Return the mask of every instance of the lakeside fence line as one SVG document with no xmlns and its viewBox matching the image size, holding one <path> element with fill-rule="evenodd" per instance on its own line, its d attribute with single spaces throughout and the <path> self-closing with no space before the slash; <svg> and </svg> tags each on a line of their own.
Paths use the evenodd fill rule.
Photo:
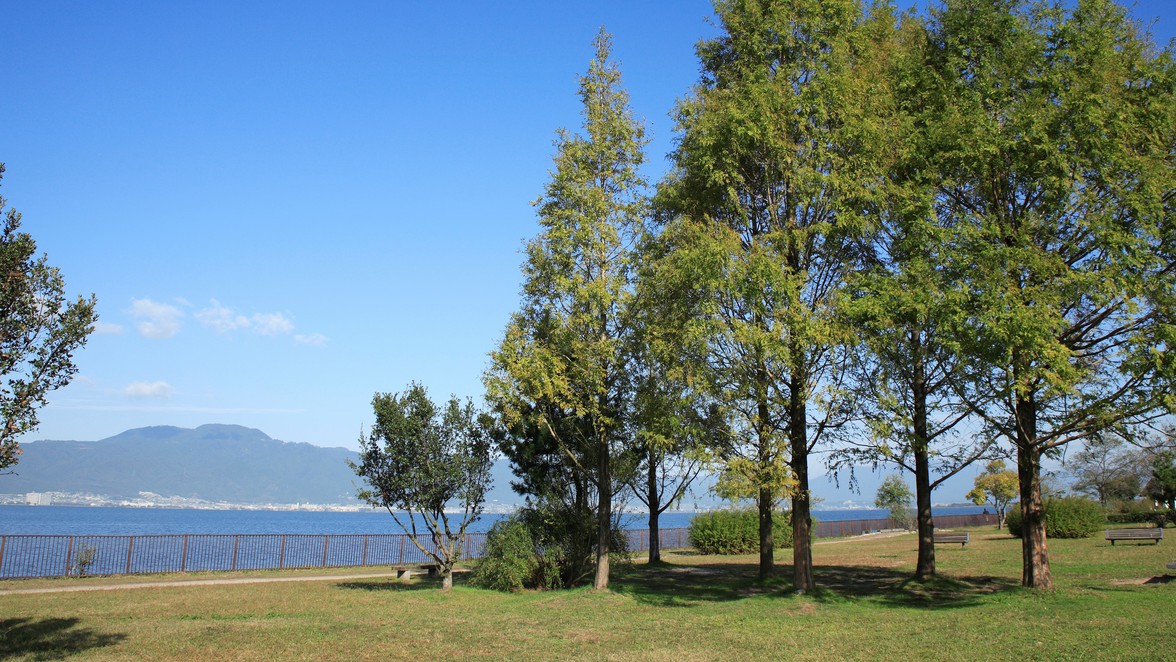
<svg viewBox="0 0 1176 662">
<path fill-rule="evenodd" d="M 0 535 L 0 579 L 97 575 L 124 575 L 181 572 L 350 567 L 423 564 L 430 561 L 405 534 L 164 534 L 156 535 Z M 844 537 L 899 527 L 892 518 L 814 522 L 813 538 Z M 996 525 L 994 514 L 945 515 L 934 518 L 938 528 Z M 689 548 L 688 528 L 659 529 L 659 543 L 663 550 Z M 486 532 L 467 533 L 463 559 L 477 559 L 483 556 Z M 651 534 L 648 529 L 627 530 L 631 552 L 648 551 Z"/>
</svg>

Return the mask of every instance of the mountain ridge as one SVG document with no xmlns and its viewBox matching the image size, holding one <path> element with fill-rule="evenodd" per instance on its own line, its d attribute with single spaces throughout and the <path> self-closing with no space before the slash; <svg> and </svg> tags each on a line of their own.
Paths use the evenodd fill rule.
<svg viewBox="0 0 1176 662">
<path fill-rule="evenodd" d="M 39 440 L 21 444 L 24 451 L 14 474 L 0 477 L 0 493 L 48 492 L 88 493 L 118 498 L 136 498 L 140 492 L 209 501 L 248 504 L 318 503 L 323 504 L 355 504 L 359 480 L 346 462 L 357 458 L 357 453 L 341 447 L 323 447 L 301 442 L 287 442 L 271 438 L 260 430 L 237 425 L 211 423 L 193 429 L 170 426 L 154 426 L 131 429 L 98 441 Z"/>
</svg>

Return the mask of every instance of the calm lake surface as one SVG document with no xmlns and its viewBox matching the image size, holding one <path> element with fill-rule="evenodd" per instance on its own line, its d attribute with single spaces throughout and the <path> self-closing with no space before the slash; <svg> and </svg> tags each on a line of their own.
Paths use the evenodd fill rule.
<svg viewBox="0 0 1176 662">
<path fill-rule="evenodd" d="M 225 510 L 55 506 L 7 506 L 0 506 L 0 535 L 144 535 L 167 534 L 365 534 L 402 533 L 389 514 L 383 511 L 341 512 Z M 884 509 L 814 510 L 814 517 L 822 522 L 878 518 L 887 516 Z M 686 527 L 694 513 L 664 513 L 659 520 L 662 529 Z M 934 514 L 941 515 L 979 513 L 985 509 L 979 506 L 935 507 Z M 628 529 L 647 529 L 647 515 L 641 513 L 624 515 L 623 524 Z M 503 515 L 487 514 L 469 528 L 473 531 L 485 531 Z"/>
</svg>

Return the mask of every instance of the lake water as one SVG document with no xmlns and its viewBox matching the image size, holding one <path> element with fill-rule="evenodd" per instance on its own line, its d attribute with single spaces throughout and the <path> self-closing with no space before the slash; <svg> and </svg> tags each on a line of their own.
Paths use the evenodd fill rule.
<svg viewBox="0 0 1176 662">
<path fill-rule="evenodd" d="M 341 512 L 239 510 L 49 506 L 6 506 L 0 506 L 0 535 L 144 535 L 167 534 L 369 534 L 402 533 L 385 511 Z M 838 521 L 887 517 L 884 509 L 814 510 L 814 518 L 823 521 Z M 664 513 L 658 522 L 663 529 L 687 527 L 694 513 Z M 940 515 L 980 513 L 985 509 L 979 506 L 936 507 L 933 513 Z M 622 521 L 626 529 L 647 529 L 647 515 L 641 513 L 624 515 Z M 487 514 L 470 527 L 471 531 L 485 531 L 503 515 Z"/>
</svg>

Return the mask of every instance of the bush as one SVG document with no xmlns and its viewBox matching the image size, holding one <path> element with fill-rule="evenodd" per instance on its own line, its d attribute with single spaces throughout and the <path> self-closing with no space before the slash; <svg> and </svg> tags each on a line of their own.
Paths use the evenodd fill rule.
<svg viewBox="0 0 1176 662">
<path fill-rule="evenodd" d="M 487 534 L 484 557 L 475 568 L 470 579 L 471 584 L 479 587 L 514 592 L 535 584 L 538 576 L 539 564 L 532 535 L 525 523 L 515 515 L 495 523 Z"/>
<path fill-rule="evenodd" d="M 691 545 L 702 554 L 753 554 L 759 552 L 758 511 L 751 509 L 714 511 L 696 514 L 691 520 L 688 534 Z M 773 514 L 773 541 L 776 548 L 792 547 L 792 530 L 788 513 L 778 512 Z"/>
<path fill-rule="evenodd" d="M 594 575 L 596 548 L 596 522 L 594 514 L 590 509 L 579 510 L 562 503 L 541 501 L 494 525 L 487 537 L 485 553 L 471 577 L 471 583 L 481 587 L 507 591 L 516 591 L 525 588 L 549 590 L 576 586 L 589 580 Z M 614 520 L 610 537 L 610 562 L 616 564 L 629 562 L 628 537 Z"/>
<path fill-rule="evenodd" d="M 1098 502 L 1082 497 L 1063 497 L 1044 500 L 1044 517 L 1047 536 L 1058 538 L 1083 538 L 1092 536 L 1100 530 L 1107 521 Z M 1006 524 L 1010 533 L 1017 538 L 1022 536 L 1022 515 L 1020 507 L 1010 508 L 1006 516 Z"/>
<path fill-rule="evenodd" d="M 1176 526 L 1176 510 L 1171 510 L 1162 507 L 1157 509 L 1153 508 L 1151 503 L 1140 501 L 1126 502 L 1119 511 L 1107 513 L 1107 522 L 1126 524 L 1153 524 L 1157 527 Z"/>
</svg>

